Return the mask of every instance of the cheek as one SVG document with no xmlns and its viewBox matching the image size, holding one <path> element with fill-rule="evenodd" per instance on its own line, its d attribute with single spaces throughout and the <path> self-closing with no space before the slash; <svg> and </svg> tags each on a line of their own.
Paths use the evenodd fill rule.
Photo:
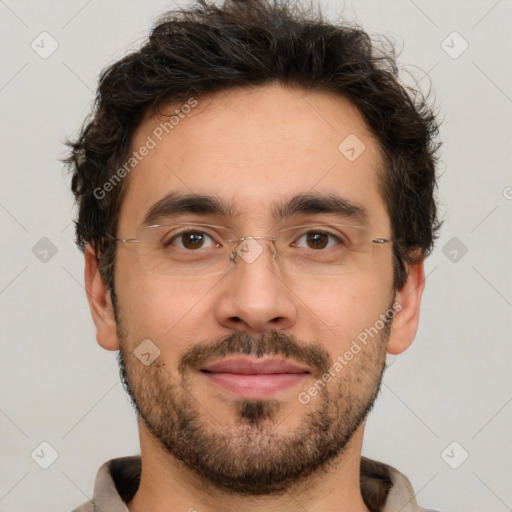
<svg viewBox="0 0 512 512">
<path fill-rule="evenodd" d="M 189 347 L 191 341 L 195 343 L 211 339 L 211 325 L 209 330 L 210 338 L 205 320 L 209 310 L 208 297 L 204 297 L 205 293 L 204 282 L 191 280 L 184 282 L 163 276 L 151 274 L 140 275 L 140 271 L 131 273 L 132 277 L 128 278 L 128 272 L 120 272 L 116 282 L 116 292 L 118 296 L 120 317 L 124 327 L 129 336 L 128 342 L 135 345 L 145 339 L 150 339 L 157 345 L 162 353 L 181 353 Z"/>
<path fill-rule="evenodd" d="M 392 300 L 392 276 L 390 272 L 385 273 L 368 272 L 332 279 L 304 281 L 297 290 L 297 294 L 303 302 L 302 314 L 311 317 L 312 315 L 317 317 L 317 323 L 324 326 L 322 330 L 327 337 L 343 336 L 341 337 L 353 336 L 355 331 L 361 330 L 374 324 L 381 314 L 387 310 Z"/>
</svg>

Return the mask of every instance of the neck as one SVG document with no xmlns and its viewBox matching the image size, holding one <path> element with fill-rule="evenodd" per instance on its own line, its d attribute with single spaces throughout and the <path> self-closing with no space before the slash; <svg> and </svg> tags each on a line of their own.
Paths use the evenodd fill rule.
<svg viewBox="0 0 512 512">
<path fill-rule="evenodd" d="M 293 485 L 283 494 L 264 496 L 243 496 L 227 492 L 212 485 L 182 463 L 166 453 L 141 422 L 139 422 L 139 431 L 141 447 L 142 471 L 139 489 L 133 499 L 128 505 L 129 512 L 180 510 L 194 512 L 223 512 L 227 510 L 243 510 L 247 512 L 265 512 L 272 510 L 283 512 L 294 512 L 299 509 L 315 512 L 369 512 L 361 496 L 359 474 L 364 424 L 359 427 L 347 445 L 341 456 L 330 464 L 327 469 L 318 471 L 309 476 L 307 480 Z"/>
</svg>

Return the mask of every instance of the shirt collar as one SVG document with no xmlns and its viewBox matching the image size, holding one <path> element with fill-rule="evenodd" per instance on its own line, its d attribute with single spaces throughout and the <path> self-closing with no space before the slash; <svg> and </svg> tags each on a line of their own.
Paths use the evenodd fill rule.
<svg viewBox="0 0 512 512">
<path fill-rule="evenodd" d="M 393 512 L 397 510 L 404 512 L 423 512 L 424 510 L 417 505 L 414 492 L 409 481 L 402 473 L 388 465 L 365 457 L 361 457 L 361 493 L 368 507 L 375 512 Z M 91 510 L 102 512 L 129 512 L 126 504 L 133 498 L 139 485 L 141 472 L 141 456 L 131 456 L 111 460 L 102 465 L 97 474 L 94 491 L 94 497 L 88 505 L 94 506 L 87 508 L 80 507 L 74 512 L 87 512 Z"/>
</svg>

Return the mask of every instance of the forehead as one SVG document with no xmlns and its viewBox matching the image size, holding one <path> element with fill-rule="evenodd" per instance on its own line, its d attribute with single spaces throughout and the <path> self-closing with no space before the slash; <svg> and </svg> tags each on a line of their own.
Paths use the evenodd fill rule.
<svg viewBox="0 0 512 512">
<path fill-rule="evenodd" d="M 386 216 L 385 206 L 379 192 L 378 173 L 382 162 L 378 142 L 370 133 L 356 107 L 343 97 L 325 93 L 305 91 L 274 84 L 256 88 L 233 89 L 188 102 L 194 107 L 184 109 L 182 105 L 170 105 L 157 115 L 147 116 L 134 135 L 131 150 L 139 153 L 139 159 L 127 176 L 127 186 L 120 211 L 119 230 L 130 230 L 140 225 L 148 211 L 159 201 L 170 193 L 206 195 L 219 197 L 237 213 L 237 218 L 263 224 L 271 219 L 278 206 L 294 196 L 308 194 L 337 196 L 368 209 L 370 224 L 382 223 Z"/>
</svg>

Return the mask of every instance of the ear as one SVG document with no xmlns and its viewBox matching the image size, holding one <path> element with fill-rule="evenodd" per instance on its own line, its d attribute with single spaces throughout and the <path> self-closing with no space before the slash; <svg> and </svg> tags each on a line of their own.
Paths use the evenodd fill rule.
<svg viewBox="0 0 512 512">
<path fill-rule="evenodd" d="M 423 260 L 419 263 L 415 264 L 409 266 L 407 279 L 402 289 L 396 292 L 394 307 L 397 312 L 393 320 L 387 346 L 387 353 L 394 355 L 399 354 L 406 350 L 411 344 L 416 334 L 419 321 L 419 314 L 421 299 L 424 289 L 425 284 L 424 267 Z"/>
<path fill-rule="evenodd" d="M 91 244 L 87 244 L 85 248 L 85 269 L 84 273 L 86 294 L 94 323 L 96 327 L 96 339 L 99 345 L 105 349 L 114 351 L 119 349 L 119 341 L 117 335 L 116 323 L 112 304 L 110 291 L 102 279 L 99 269 L 99 263 L 95 252 Z"/>
</svg>

